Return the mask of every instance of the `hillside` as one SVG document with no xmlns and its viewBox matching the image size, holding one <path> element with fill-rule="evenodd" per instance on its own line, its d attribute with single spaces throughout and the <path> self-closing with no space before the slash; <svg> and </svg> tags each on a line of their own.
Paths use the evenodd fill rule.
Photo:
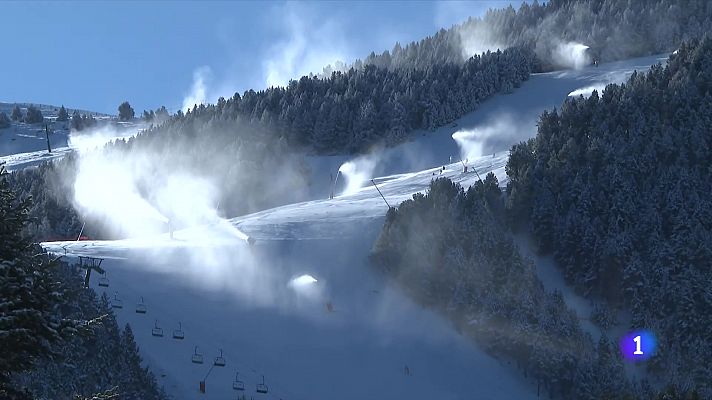
<svg viewBox="0 0 712 400">
<path fill-rule="evenodd" d="M 551 253 L 560 265 L 568 282 L 589 299 L 602 301 L 614 310 L 630 315 L 629 325 L 653 329 L 660 338 L 660 350 L 647 369 L 668 382 L 680 388 L 698 387 L 709 397 L 709 366 L 712 323 L 712 297 L 709 290 L 710 228 L 709 176 L 712 87 L 712 39 L 707 38 L 685 44 L 671 56 L 666 66 L 654 66 L 648 73 L 636 73 L 622 85 L 610 85 L 600 94 L 568 99 L 560 109 L 542 114 L 536 138 L 513 146 L 507 167 L 509 204 L 513 219 L 521 228 L 531 232 L 541 252 Z"/>
<path fill-rule="evenodd" d="M 120 104 L 118 117 L 47 105 L 0 103 L 0 352 L 0 399 L 235 399 L 240 400 L 477 399 L 688 400 L 712 399 L 712 273 L 710 139 L 712 125 L 712 51 L 712 6 L 704 1 L 554 0 L 492 10 L 412 43 L 289 81 L 285 86 L 245 91 L 169 114 L 165 106 L 136 118 L 129 102 Z M 268 22 L 232 18 L 215 5 L 190 12 L 191 29 L 162 37 L 174 25 L 157 25 L 139 40 L 124 40 L 141 29 L 112 28 L 105 18 L 84 18 L 77 28 L 97 23 L 97 43 L 113 43 L 96 72 L 114 99 L 133 88 L 137 105 L 160 97 L 131 68 L 137 65 L 164 84 L 199 64 L 188 99 L 206 99 L 253 81 L 229 76 L 245 62 L 255 69 L 308 64 L 329 52 L 322 40 L 338 42 L 347 25 L 309 19 L 289 4 L 260 11 Z M 82 96 L 96 95 L 97 79 L 88 74 L 75 85 Z M 437 3 L 433 10 L 464 12 L 475 3 Z M 238 60 L 210 55 L 217 47 L 229 47 Z M 191 44 L 187 39 L 206 30 L 218 37 Z M 645 348 L 633 353 L 632 338 L 642 329 Z M 246 59 L 250 47 L 262 48 L 271 57 Z M 312 3 L 308 14 L 330 16 L 321 3 Z M 396 10 L 396 19 L 412 23 L 417 15 Z M 75 32 L 63 31 L 62 43 L 76 42 Z M 85 52 L 106 47 L 83 43 Z M 115 58 L 125 46 L 131 57 Z M 132 57 L 144 50 L 158 57 Z M 289 41 L 278 43 L 283 28 Z"/>
<path fill-rule="evenodd" d="M 319 398 L 375 396 L 361 381 L 383 388 L 374 398 L 408 397 L 413 398 L 460 398 L 462 393 L 476 392 L 495 397 L 503 391 L 521 399 L 536 395 L 536 382 L 522 377 L 513 367 L 484 353 L 481 346 L 455 334 L 454 339 L 433 339 L 454 334 L 450 324 L 405 297 L 370 267 L 367 257 L 388 209 L 373 186 L 338 196 L 349 185 L 339 186 L 335 199 L 327 199 L 328 187 L 314 200 L 282 206 L 225 221 L 219 219 L 198 227 L 176 231 L 172 241 L 164 235 L 121 240 L 43 243 L 46 248 L 59 254 L 106 257 L 110 288 L 98 288 L 94 278 L 92 286 L 111 295 L 116 291 L 126 307 L 117 313 L 120 323 L 131 322 L 143 356 L 170 393 L 197 393 L 197 383 L 210 367 L 191 364 L 189 358 L 196 344 L 208 361 L 222 349 L 229 362 L 225 369 L 214 369 L 208 379 L 206 398 L 222 398 L 230 393 L 236 372 L 251 388 L 261 381 L 261 374 L 282 398 Z M 662 57 L 652 57 L 574 71 L 535 75 L 510 95 L 495 96 L 476 112 L 434 132 L 420 131 L 410 141 L 378 154 L 371 171 L 339 178 L 345 183 L 356 178 L 358 187 L 369 177 L 382 175 L 375 180 L 389 203 L 395 205 L 428 188 L 433 177 L 446 177 L 467 187 L 478 181 L 475 172 L 463 173 L 459 161 L 448 162 L 450 156 L 457 158 L 462 150 L 452 138 L 454 131 L 484 130 L 506 114 L 532 115 L 520 125 L 506 126 L 484 140 L 483 157 L 468 161 L 483 176 L 492 170 L 502 186 L 508 181 L 504 169 L 508 156 L 503 135 L 511 130 L 511 142 L 536 133 L 536 114 L 560 102 L 572 91 L 644 69 Z M 349 157 L 311 157 L 314 175 L 328 178 Z M 181 322 L 186 334 L 186 342 L 150 336 L 156 318 L 167 333 Z M 291 279 L 306 274 L 313 276 L 318 282 L 304 293 L 287 284 Z M 142 297 L 150 309 L 148 316 L 137 315 L 130 307 Z M 277 348 L 295 352 L 286 364 L 271 351 Z M 258 240 L 250 254 L 240 231 Z M 405 364 L 417 379 L 423 374 L 429 378 L 408 380 L 404 375 Z M 337 343 L 346 343 L 340 357 L 333 356 Z M 435 371 L 422 357 L 439 359 Z M 461 350 L 464 358 L 452 359 L 453 348 Z M 274 331 L 293 331 L 295 336 L 273 335 Z M 330 360 L 318 366 L 309 360 Z M 425 348 L 419 357 L 412 348 Z M 326 304 L 331 303 L 335 312 L 329 313 Z M 358 370 L 359 380 L 350 379 Z"/>
</svg>

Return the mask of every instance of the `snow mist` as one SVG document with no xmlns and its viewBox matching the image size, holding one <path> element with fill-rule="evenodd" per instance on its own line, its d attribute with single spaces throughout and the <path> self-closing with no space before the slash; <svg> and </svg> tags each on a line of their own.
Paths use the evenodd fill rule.
<svg viewBox="0 0 712 400">
<path fill-rule="evenodd" d="M 143 124 L 133 125 L 128 127 L 124 127 L 104 122 L 103 120 L 98 120 L 98 125 L 95 127 L 78 131 L 72 131 L 68 138 L 68 146 L 78 152 L 83 153 L 101 148 L 107 144 L 117 140 L 125 140 L 134 137 L 147 127 Z"/>
<path fill-rule="evenodd" d="M 275 8 L 273 18 L 276 22 L 275 26 L 280 29 L 283 38 L 275 43 L 269 50 L 262 66 L 265 83 L 267 87 L 278 86 L 286 86 L 291 79 L 299 79 L 299 77 L 322 71 L 325 66 L 332 65 L 337 67 L 344 65 L 342 61 L 351 59 L 350 54 L 350 46 L 344 35 L 341 21 L 330 18 L 313 18 L 311 10 L 305 7 L 300 3 L 288 3 L 281 7 Z"/>
<path fill-rule="evenodd" d="M 575 42 L 563 42 L 558 44 L 556 48 L 552 52 L 552 60 L 557 64 L 569 68 L 580 69 L 592 62 L 587 51 L 590 46 Z"/>
<path fill-rule="evenodd" d="M 473 159 L 485 155 L 493 149 L 488 141 L 500 141 L 505 138 L 509 138 L 517 134 L 519 130 L 518 126 L 508 114 L 497 118 L 492 122 L 467 130 L 459 130 L 451 135 L 457 144 L 460 150 L 460 156 L 462 160 Z"/>
<path fill-rule="evenodd" d="M 349 195 L 355 193 L 365 185 L 372 176 L 374 169 L 377 165 L 378 159 L 375 155 L 366 155 L 346 162 L 341 165 L 338 171 L 342 178 L 346 183 L 341 195 Z"/>
<path fill-rule="evenodd" d="M 205 104 L 207 101 L 207 82 L 212 75 L 210 67 L 206 66 L 201 66 L 193 72 L 193 81 L 190 92 L 184 97 L 181 109 L 185 112 L 197 105 Z"/>
<path fill-rule="evenodd" d="M 476 24 L 472 25 L 463 25 L 457 28 L 457 32 L 459 36 L 462 55 L 463 59 L 466 60 L 476 55 L 480 55 L 489 51 L 495 52 L 500 49 L 508 47 L 501 44 L 497 38 L 495 33 L 485 24 Z"/>
<path fill-rule="evenodd" d="M 72 180 L 74 189 L 74 206 L 83 220 L 113 236 L 126 239 L 106 243 L 106 249 L 131 249 L 130 256 L 134 261 L 129 267 L 163 275 L 167 278 L 180 280 L 185 286 L 203 291 L 208 294 L 228 294 L 246 306 L 274 306 L 295 310 L 319 298 L 324 281 L 310 289 L 304 278 L 289 285 L 291 274 L 285 271 L 295 264 L 279 265 L 256 249 L 260 244 L 251 246 L 247 240 L 252 238 L 240 230 L 236 222 L 222 218 L 218 202 L 225 199 L 220 175 L 240 164 L 232 153 L 215 153 L 209 168 L 197 169 L 200 157 L 191 153 L 177 155 L 165 152 L 161 146 L 151 146 L 145 141 L 144 145 L 110 146 L 92 151 L 77 151 L 76 166 L 71 175 L 63 178 Z M 277 193 L 294 184 L 291 173 L 276 174 L 269 187 Z M 102 143 L 106 131 L 82 131 L 80 141 L 88 145 L 80 147 L 90 149 L 89 143 Z M 231 200 L 237 204 L 249 204 L 255 201 L 249 192 L 238 192 Z M 277 170 L 291 171 L 297 169 L 288 159 Z M 235 187 L 240 187 L 243 180 L 249 180 L 250 176 L 234 175 Z M 301 271 L 309 272 L 309 266 L 302 266 Z M 300 304 L 293 304 L 296 297 Z"/>
</svg>

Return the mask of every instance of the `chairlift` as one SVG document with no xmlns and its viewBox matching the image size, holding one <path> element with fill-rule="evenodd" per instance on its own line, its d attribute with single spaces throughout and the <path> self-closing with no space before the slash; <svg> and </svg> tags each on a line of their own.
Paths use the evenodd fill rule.
<svg viewBox="0 0 712 400">
<path fill-rule="evenodd" d="M 195 346 L 194 353 L 191 358 L 192 363 L 201 364 L 203 364 L 203 355 L 199 353 L 198 352 L 198 346 Z"/>
<path fill-rule="evenodd" d="M 141 314 L 146 314 L 147 310 L 147 308 L 144 302 L 144 301 L 143 297 L 140 297 L 140 301 L 141 302 L 137 303 L 135 312 Z"/>
<path fill-rule="evenodd" d="M 216 357 L 214 361 L 214 366 L 218 366 L 223 367 L 226 365 L 226 361 L 224 357 L 223 356 L 223 352 L 221 348 L 220 351 L 220 356 Z"/>
<path fill-rule="evenodd" d="M 158 320 L 155 320 L 155 324 L 153 329 L 152 330 L 152 336 L 161 337 L 163 337 L 163 329 L 158 326 Z"/>
<path fill-rule="evenodd" d="M 180 321 L 178 329 L 174 330 L 172 336 L 174 339 L 178 339 L 180 340 L 184 339 L 184 331 L 182 330 L 182 326 Z"/>
<path fill-rule="evenodd" d="M 265 384 L 264 375 L 262 375 L 262 382 L 261 384 L 257 384 L 256 388 L 256 392 L 259 393 L 265 394 L 268 393 L 268 386 Z"/>
<path fill-rule="evenodd" d="M 238 379 L 239 373 L 238 371 L 236 374 L 235 380 L 233 383 L 233 388 L 234 390 L 243 391 L 245 390 L 245 386 L 244 382 Z"/>
<path fill-rule="evenodd" d="M 119 309 L 123 308 L 123 302 L 118 297 L 118 292 L 115 292 L 114 297 L 111 302 L 112 307 L 115 308 Z"/>
<path fill-rule="evenodd" d="M 103 287 L 109 287 L 109 281 L 107 277 L 106 276 L 106 272 L 104 272 L 101 276 L 98 281 L 98 286 Z"/>
</svg>

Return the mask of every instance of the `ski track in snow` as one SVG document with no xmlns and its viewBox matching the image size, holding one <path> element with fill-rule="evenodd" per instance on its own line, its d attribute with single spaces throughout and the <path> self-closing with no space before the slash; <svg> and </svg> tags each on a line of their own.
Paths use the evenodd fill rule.
<svg viewBox="0 0 712 400">
<path fill-rule="evenodd" d="M 119 324 L 131 323 L 143 357 L 167 392 L 177 399 L 229 399 L 241 394 L 231 388 L 237 371 L 246 385 L 246 398 L 265 399 L 527 399 L 536 397 L 536 387 L 511 367 L 486 354 L 468 339 L 460 336 L 444 318 L 420 307 L 368 266 L 367 255 L 380 230 L 387 208 L 377 191 L 369 184 L 352 194 L 291 204 L 203 226 L 176 231 L 172 241 L 167 235 L 111 241 L 55 242 L 42 243 L 47 250 L 72 258 L 79 255 L 103 257 L 110 287 L 97 287 L 98 274 L 92 275 L 91 286 L 99 293 L 118 294 L 125 307 L 115 310 Z M 536 134 L 536 115 L 559 104 L 572 92 L 645 68 L 661 59 L 656 56 L 590 67 L 581 70 L 535 74 L 511 95 L 497 95 L 451 125 L 432 132 L 414 132 L 412 141 L 383 152 L 374 173 L 380 190 L 392 206 L 426 190 L 431 180 L 443 175 L 467 187 L 477 180 L 475 172 L 464 173 L 459 162 L 447 164 L 440 175 L 441 163 L 460 152 L 450 136 L 456 130 L 485 125 L 508 113 L 528 122 L 501 144 L 496 142 L 485 149 L 497 153 L 469 161 L 483 177 L 492 170 L 502 186 L 506 185 L 506 147 Z M 249 252 L 258 265 L 253 271 L 236 260 L 227 268 L 236 272 L 210 280 L 211 270 L 195 275 L 187 260 L 205 250 Z M 347 157 L 310 157 L 315 184 L 312 188 L 314 197 L 327 197 L 330 177 Z M 244 295 L 244 281 L 274 290 L 275 299 L 261 303 Z M 289 285 L 294 277 L 307 273 L 316 279 L 312 294 L 299 294 Z M 547 289 L 568 289 L 553 268 L 545 271 L 536 265 Z M 213 368 L 206 382 L 207 394 L 198 393 L 198 382 L 203 379 L 221 348 L 228 366 Z M 252 248 L 237 238 L 215 233 L 233 226 L 258 240 Z M 196 345 L 205 358 L 205 365 L 193 364 L 190 359 Z M 263 376 L 271 391 L 266 396 L 254 393 Z M 133 308 L 142 296 L 148 308 L 148 314 L 136 314 Z M 166 335 L 161 338 L 150 335 L 156 319 Z M 183 341 L 170 338 L 180 322 L 185 334 Z M 404 374 L 406 365 L 413 375 Z M 255 274 L 263 278 L 250 281 Z"/>
</svg>

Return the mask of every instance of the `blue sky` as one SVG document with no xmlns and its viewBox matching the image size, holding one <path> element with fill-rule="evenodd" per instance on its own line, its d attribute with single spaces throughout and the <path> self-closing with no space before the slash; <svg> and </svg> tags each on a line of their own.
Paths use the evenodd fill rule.
<svg viewBox="0 0 712 400">
<path fill-rule="evenodd" d="M 105 2 L 3 2 L 1 24 L 0 101 L 45 103 L 115 113 L 119 103 L 127 99 L 138 113 L 164 105 L 173 111 L 182 107 L 185 100 L 198 99 L 214 102 L 221 95 L 227 97 L 247 89 L 262 89 L 271 84 L 280 84 L 309 72 L 317 72 L 326 64 L 338 59 L 346 62 L 391 48 L 396 41 L 405 44 L 432 34 L 439 29 L 484 13 L 488 7 L 506 7 L 511 1 L 371 2 L 211 2 L 207 1 Z"/>
</svg>

